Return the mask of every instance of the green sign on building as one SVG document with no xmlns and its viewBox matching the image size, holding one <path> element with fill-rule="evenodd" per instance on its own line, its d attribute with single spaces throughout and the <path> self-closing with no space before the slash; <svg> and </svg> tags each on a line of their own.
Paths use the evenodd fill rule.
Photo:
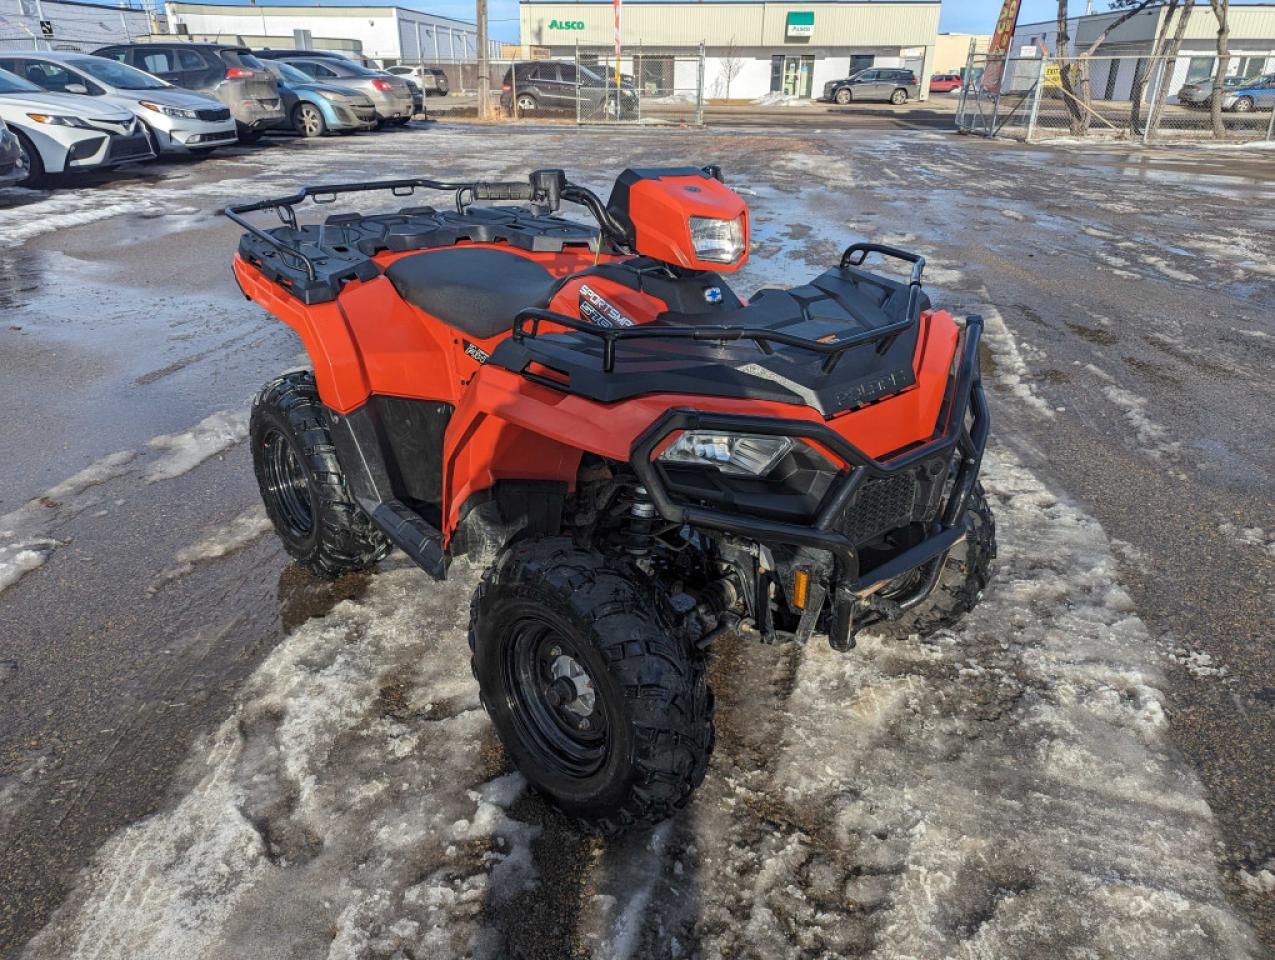
<svg viewBox="0 0 1275 960">
<path fill-rule="evenodd" d="M 585 25 L 583 21 L 563 20 L 552 19 L 549 23 L 548 28 L 552 30 L 581 31 L 585 30 Z"/>
<path fill-rule="evenodd" d="M 786 38 L 808 38 L 813 35 L 814 27 L 814 12 L 787 12 L 786 29 Z"/>
</svg>

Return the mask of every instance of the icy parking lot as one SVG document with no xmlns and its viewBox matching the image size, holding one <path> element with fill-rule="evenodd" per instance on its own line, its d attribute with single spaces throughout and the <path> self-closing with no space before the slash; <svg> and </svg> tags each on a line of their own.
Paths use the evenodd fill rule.
<svg viewBox="0 0 1275 960">
<path fill-rule="evenodd" d="M 1260 163 L 1239 156 L 1048 152 L 925 133 L 820 130 L 811 124 L 785 131 L 491 131 L 458 127 L 235 153 L 46 196 L 0 191 L 0 283 L 9 459 L 0 472 L 0 952 L 37 958 L 663 958 L 667 957 L 1260 958 L 1275 946 L 1273 570 L 1275 468 L 1270 443 L 1275 185 Z M 463 564 L 440 586 L 395 557 L 374 575 L 321 586 L 287 563 L 262 519 L 243 441 L 247 397 L 274 372 L 303 362 L 291 333 L 239 298 L 228 269 L 237 234 L 216 209 L 309 182 L 417 176 L 512 178 L 535 166 L 562 166 L 601 191 L 621 166 L 718 162 L 752 207 L 755 247 L 739 291 L 806 280 L 859 238 L 918 248 L 930 258 L 930 296 L 957 314 L 983 313 L 996 433 L 984 477 L 1001 532 L 999 570 L 983 604 L 958 632 L 891 645 L 868 635 L 854 652 L 725 641 L 711 652 L 719 740 L 707 781 L 688 810 L 665 826 L 610 842 L 583 836 L 523 787 L 479 707 L 464 637 L 475 572 Z"/>
</svg>

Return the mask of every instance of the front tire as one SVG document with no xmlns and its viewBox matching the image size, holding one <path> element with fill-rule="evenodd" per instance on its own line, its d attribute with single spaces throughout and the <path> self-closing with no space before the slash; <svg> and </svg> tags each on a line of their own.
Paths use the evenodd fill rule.
<svg viewBox="0 0 1275 960">
<path fill-rule="evenodd" d="M 633 825 L 660 823 L 686 804 L 704 777 L 713 745 L 712 702 L 706 683 L 703 663 L 665 599 L 635 568 L 574 545 L 568 537 L 517 542 L 505 551 L 478 586 L 471 604 L 470 647 L 483 703 L 503 744 L 524 776 L 568 814 L 611 835 Z"/>
<path fill-rule="evenodd" d="M 16 185 L 27 188 L 36 188 L 46 183 L 48 176 L 45 169 L 41 155 L 24 133 L 15 129 L 20 149 L 27 167 L 27 175 Z"/>
<path fill-rule="evenodd" d="M 298 371 L 280 376 L 265 386 L 254 401 L 250 421 L 253 466 L 266 511 L 288 554 L 321 579 L 336 579 L 345 574 L 369 568 L 387 555 L 392 546 L 351 498 L 329 431 L 325 411 L 310 371 Z"/>
<path fill-rule="evenodd" d="M 980 601 L 993 573 L 993 562 L 997 554 L 995 519 L 981 485 L 977 483 L 970 497 L 965 517 L 966 539 L 952 548 L 942 561 L 944 565 L 934 590 L 924 602 L 895 621 L 881 624 L 871 629 L 901 639 L 914 634 L 928 636 L 942 629 L 955 627 Z"/>
<path fill-rule="evenodd" d="M 1236 101 L 1232 108 L 1233 112 L 1240 113 L 1248 113 L 1253 111 L 1255 104 L 1252 98 L 1248 97 L 1242 97 Z"/>
<path fill-rule="evenodd" d="M 327 131 L 327 126 L 321 111 L 313 104 L 306 102 L 301 102 L 295 109 L 293 115 L 293 123 L 296 131 L 306 138 L 315 138 L 322 137 Z"/>
<path fill-rule="evenodd" d="M 851 103 L 853 98 L 852 92 L 848 89 L 843 88 L 836 91 L 834 95 L 835 102 L 840 105 L 847 105 Z"/>
</svg>

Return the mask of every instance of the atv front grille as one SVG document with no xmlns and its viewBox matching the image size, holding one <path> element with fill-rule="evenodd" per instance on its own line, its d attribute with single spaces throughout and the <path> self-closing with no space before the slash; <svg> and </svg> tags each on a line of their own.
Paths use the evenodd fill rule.
<svg viewBox="0 0 1275 960">
<path fill-rule="evenodd" d="M 870 478 L 864 482 L 846 509 L 840 529 L 856 545 L 865 544 L 894 529 L 907 525 L 914 520 L 918 501 L 918 479 L 912 472 L 888 477 Z"/>
</svg>

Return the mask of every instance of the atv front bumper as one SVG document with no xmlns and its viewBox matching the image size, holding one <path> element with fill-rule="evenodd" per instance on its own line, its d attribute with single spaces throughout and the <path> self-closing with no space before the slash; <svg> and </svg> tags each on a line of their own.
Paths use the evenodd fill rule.
<svg viewBox="0 0 1275 960">
<path fill-rule="evenodd" d="M 978 316 L 968 318 L 959 364 L 950 382 L 933 438 L 884 461 L 871 458 L 825 424 L 803 420 L 789 420 L 678 409 L 667 412 L 635 441 L 630 460 L 661 517 L 671 523 L 716 531 L 761 545 L 783 544 L 829 554 L 833 561 L 826 590 L 832 601 L 831 643 L 839 649 L 850 648 L 853 611 L 884 586 L 914 571 L 924 571 L 907 595 L 894 598 L 887 606 L 895 616 L 922 603 L 937 584 L 944 556 L 965 537 L 965 515 L 979 472 L 990 429 L 990 417 L 982 383 L 978 352 L 984 321 Z M 781 436 L 812 441 L 836 455 L 847 467 L 836 476 L 807 523 L 797 523 L 711 507 L 685 500 L 672 492 L 654 457 L 669 435 L 688 430 Z M 947 471 L 925 520 L 924 538 L 896 551 L 871 550 L 871 560 L 862 556 L 862 537 L 856 535 L 855 513 L 868 509 L 869 492 L 886 489 L 884 484 L 933 472 L 940 463 Z M 917 519 L 913 513 L 898 518 L 905 524 Z M 881 497 L 875 497 L 872 508 L 879 511 Z"/>
</svg>

